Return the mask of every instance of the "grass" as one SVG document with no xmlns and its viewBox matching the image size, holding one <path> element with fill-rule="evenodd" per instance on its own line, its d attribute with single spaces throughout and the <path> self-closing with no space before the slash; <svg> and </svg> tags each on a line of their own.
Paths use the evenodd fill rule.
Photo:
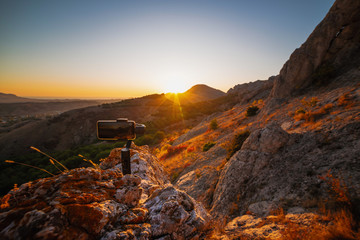
<svg viewBox="0 0 360 240">
<path fill-rule="evenodd" d="M 187 149 L 188 145 L 184 144 L 180 144 L 182 145 L 174 146 L 169 146 L 166 148 L 166 152 L 160 157 L 160 160 L 163 160 L 171 157 L 175 155 L 177 155 L 183 151 Z"/>
<path fill-rule="evenodd" d="M 37 179 L 56 175 L 60 173 L 66 172 L 74 168 L 91 166 L 99 170 L 99 166 L 98 164 L 102 159 L 107 157 L 112 149 L 117 147 L 121 147 L 124 143 L 117 143 L 106 145 L 95 145 L 83 146 L 75 149 L 58 152 L 54 152 L 50 155 L 33 146 L 30 148 L 35 151 L 23 156 L 17 156 L 10 160 L 5 160 L 0 162 L 0 169 L 1 167 L 0 176 L 1 181 L 0 188 L 0 195 L 4 195 L 16 184 L 20 185 L 26 182 L 35 180 Z M 16 167 L 10 165 L 14 165 L 19 165 Z M 93 160 L 89 160 L 91 156 Z"/>
<path fill-rule="evenodd" d="M 330 103 L 327 104 L 321 107 L 318 106 L 319 100 L 317 97 L 313 97 L 307 101 L 305 97 L 301 100 L 302 106 L 295 110 L 295 112 L 288 115 L 292 116 L 295 120 L 299 121 L 303 120 L 308 123 L 313 123 L 315 122 L 332 111 L 334 104 Z"/>
<path fill-rule="evenodd" d="M 348 193 L 348 188 L 343 180 L 337 177 L 329 170 L 324 176 L 318 177 L 327 184 L 329 189 L 329 197 L 323 205 L 328 207 L 328 209 L 322 209 L 320 215 L 318 215 L 318 219 L 314 219 L 309 226 L 300 225 L 296 223 L 286 222 L 286 227 L 282 233 L 283 239 L 292 240 L 302 239 L 317 240 L 341 239 L 352 240 L 360 239 L 360 225 L 359 221 L 356 217 L 353 204 Z M 336 202 L 337 207 L 330 207 L 329 202 Z"/>
</svg>

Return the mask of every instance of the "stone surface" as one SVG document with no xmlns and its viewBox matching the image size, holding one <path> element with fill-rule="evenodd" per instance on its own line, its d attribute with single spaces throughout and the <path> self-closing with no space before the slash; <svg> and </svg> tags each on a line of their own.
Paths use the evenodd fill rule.
<svg viewBox="0 0 360 240">
<path fill-rule="evenodd" d="M 260 216 L 268 214 L 272 210 L 282 207 L 287 210 L 295 207 L 308 208 L 317 207 L 310 202 L 316 202 L 329 197 L 328 192 L 329 186 L 318 177 L 326 175 L 329 170 L 337 177 L 344 179 L 345 183 L 352 186 L 348 189 L 350 198 L 356 201 L 359 195 L 360 170 L 358 164 L 360 153 L 360 122 L 346 124 L 343 128 L 322 132 L 311 132 L 287 134 L 280 127 L 266 127 L 252 133 L 238 152 L 228 161 L 220 175 L 213 197 L 211 213 L 214 217 L 234 216 L 244 214 L 248 211 Z M 274 141 L 269 137 L 264 137 L 269 141 L 262 141 L 263 133 L 273 130 Z M 270 207 L 261 207 L 264 200 Z M 273 149 L 270 144 L 274 143 Z"/>
<path fill-rule="evenodd" d="M 311 84 L 321 84 L 322 81 L 329 81 L 335 75 L 360 65 L 360 2 L 351 0 L 337 0 L 321 23 L 316 28 L 302 46 L 294 51 L 281 70 L 279 75 L 275 79 L 274 85 L 269 98 L 284 98 L 289 97 L 294 92 L 309 86 Z"/>
<path fill-rule="evenodd" d="M 97 168 L 80 168 L 71 170 L 54 177 L 41 179 L 21 185 L 18 189 L 13 189 L 1 199 L 0 220 L 0 239 L 7 239 L 151 239 L 155 237 L 167 237 L 171 239 L 185 239 L 185 237 L 198 237 L 203 236 L 210 218 L 202 206 L 184 192 L 176 189 L 170 184 L 156 158 L 150 154 L 147 147 L 138 147 L 134 145 L 131 151 L 131 158 L 133 174 L 124 176 L 121 172 L 121 159 L 119 149 L 113 150 L 108 158 Z"/>
<path fill-rule="evenodd" d="M 210 216 L 204 208 L 193 200 L 191 197 L 184 192 L 176 189 L 173 186 L 169 185 L 164 188 L 156 190 L 144 205 L 149 209 L 149 221 L 151 225 L 152 232 L 154 237 L 159 237 L 165 235 L 170 235 L 175 239 L 188 239 L 193 238 L 196 236 L 200 236 L 197 229 L 205 229 L 206 223 L 210 221 Z"/>
<path fill-rule="evenodd" d="M 267 98 L 273 86 L 274 78 L 275 77 L 271 77 L 267 80 L 258 80 L 254 82 L 239 84 L 228 90 L 227 94 L 232 96 L 241 104 L 250 103 L 255 100 L 263 99 Z"/>
<path fill-rule="evenodd" d="M 242 147 L 243 150 L 249 150 L 272 154 L 277 152 L 280 148 L 286 144 L 288 140 L 288 133 L 283 130 L 280 126 L 274 123 L 268 125 L 263 129 L 259 129 L 254 132 L 247 138 Z"/>
</svg>

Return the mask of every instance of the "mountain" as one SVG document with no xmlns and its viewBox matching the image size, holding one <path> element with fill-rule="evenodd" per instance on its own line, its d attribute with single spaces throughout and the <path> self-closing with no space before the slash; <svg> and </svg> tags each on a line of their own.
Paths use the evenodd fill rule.
<svg viewBox="0 0 360 240">
<path fill-rule="evenodd" d="M 191 101 L 196 102 L 209 100 L 213 99 L 218 98 L 225 95 L 225 93 L 220 90 L 216 89 L 215 89 L 204 84 L 197 84 L 199 85 L 195 85 L 185 92 L 181 94 L 183 95 L 183 96 L 188 98 Z"/>
<path fill-rule="evenodd" d="M 0 93 L 0 103 L 11 103 L 28 102 L 42 102 L 43 100 L 34 99 L 19 97 L 13 94 Z"/>
<path fill-rule="evenodd" d="M 215 89 L 204 84 L 197 84 L 199 85 L 195 85 L 183 93 L 173 94 L 175 93 L 169 93 L 165 95 L 169 98 L 169 99 L 173 101 L 177 101 L 181 104 L 186 104 L 212 100 L 226 95 L 225 93 L 220 90 L 216 89 Z"/>
</svg>

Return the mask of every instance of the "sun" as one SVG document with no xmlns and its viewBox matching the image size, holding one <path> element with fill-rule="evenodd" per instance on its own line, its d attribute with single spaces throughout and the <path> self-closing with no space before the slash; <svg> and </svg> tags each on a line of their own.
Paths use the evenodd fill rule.
<svg viewBox="0 0 360 240">
<path fill-rule="evenodd" d="M 165 85 L 164 88 L 165 93 L 182 93 L 186 91 L 187 90 L 186 87 L 187 87 L 184 82 L 180 81 L 176 81 L 172 80 L 173 81 L 168 81 L 163 85 Z"/>
</svg>

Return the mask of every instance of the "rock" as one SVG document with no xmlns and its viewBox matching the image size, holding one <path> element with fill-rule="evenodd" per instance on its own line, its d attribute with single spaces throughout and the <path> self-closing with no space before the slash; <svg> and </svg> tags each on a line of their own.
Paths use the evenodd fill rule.
<svg viewBox="0 0 360 240">
<path fill-rule="evenodd" d="M 267 80 L 258 80 L 254 82 L 239 84 L 228 90 L 227 94 L 238 100 L 236 101 L 242 104 L 251 102 L 255 100 L 263 99 L 267 98 L 273 86 L 274 77 L 271 77 Z"/>
<path fill-rule="evenodd" d="M 270 158 L 263 153 L 255 151 L 241 150 L 233 155 L 222 171 L 214 193 L 212 208 L 210 212 L 214 216 L 219 218 L 230 215 L 237 214 L 242 211 L 247 211 L 240 206 L 245 204 L 239 204 L 241 199 L 250 194 L 249 190 L 246 186 L 249 180 L 258 173 L 264 166 L 268 165 Z M 256 189 L 251 190 L 251 194 L 255 194 Z"/>
<path fill-rule="evenodd" d="M 269 214 L 271 210 L 275 210 L 275 207 L 273 203 L 269 201 L 263 201 L 255 203 L 249 205 L 248 209 L 249 211 L 257 216 L 265 216 Z"/>
<path fill-rule="evenodd" d="M 360 38 L 360 2 L 349 0 L 337 0 L 321 23 L 316 28 L 302 46 L 294 51 L 281 70 L 279 75 L 275 77 L 274 85 L 269 98 L 283 98 L 290 97 L 291 94 L 307 87 L 311 84 L 324 84 L 323 82 L 334 78 L 334 75 L 348 70 L 352 68 L 357 68 L 360 64 L 360 50 L 359 46 Z"/>
<path fill-rule="evenodd" d="M 114 150 L 99 168 L 82 168 L 74 169 L 53 177 L 41 179 L 21 185 L 18 189 L 14 189 L 1 199 L 0 218 L 0 239 L 123 239 L 150 239 L 154 237 L 167 236 L 171 239 L 184 239 L 184 237 L 199 237 L 205 234 L 206 227 L 211 218 L 203 207 L 184 192 L 174 188 L 169 182 L 157 159 L 150 154 L 147 147 L 139 147 L 133 146 L 131 153 L 131 160 L 134 174 L 123 176 L 121 172 L 120 155 L 119 150 Z"/>
<path fill-rule="evenodd" d="M 174 239 L 189 239 L 198 235 L 197 229 L 204 229 L 209 221 L 210 217 L 206 210 L 193 199 L 184 192 L 176 189 L 173 186 L 169 185 L 164 188 L 156 190 L 144 205 L 149 209 L 149 221 L 151 225 L 152 232 L 154 237 L 159 237 L 165 235 L 170 235 Z"/>
<path fill-rule="evenodd" d="M 289 211 L 286 212 L 293 214 L 301 214 L 305 212 L 305 209 L 301 207 L 293 207 L 287 210 Z"/>
<path fill-rule="evenodd" d="M 286 144 L 288 140 L 288 134 L 280 126 L 275 123 L 271 123 L 273 124 L 268 125 L 263 129 L 256 130 L 255 132 L 251 133 L 244 143 L 242 147 L 243 150 L 247 150 L 245 149 L 256 151 L 260 151 L 260 152 L 273 154 L 277 152 L 280 148 Z"/>
<path fill-rule="evenodd" d="M 242 147 L 226 164 L 220 175 L 213 197 L 213 203 L 210 211 L 213 216 L 219 218 L 226 216 L 236 216 L 244 214 L 249 210 L 260 216 L 268 214 L 268 207 L 261 207 L 263 202 L 273 205 L 273 209 L 280 207 L 298 213 L 301 209 L 291 209 L 295 207 L 301 207 L 306 211 L 316 206 L 308 203 L 315 202 L 328 198 L 329 185 L 318 178 L 324 176 L 330 170 L 336 178 L 346 179 L 345 184 L 356 186 L 352 179 L 360 179 L 360 174 L 356 161 L 360 155 L 360 122 L 346 124 L 345 127 L 324 132 L 309 132 L 288 134 L 279 127 L 275 125 L 254 131 L 245 142 Z M 358 199 L 359 187 L 353 187 L 348 190 L 349 196 L 354 200 Z M 271 142 L 275 145 L 271 150 Z"/>
<path fill-rule="evenodd" d="M 213 167 L 205 167 L 203 168 L 197 169 L 186 174 L 180 177 L 180 179 L 176 182 L 176 186 L 187 193 L 194 198 L 200 200 L 206 207 L 210 207 L 212 202 L 212 196 L 219 176 L 219 172 Z"/>
</svg>

